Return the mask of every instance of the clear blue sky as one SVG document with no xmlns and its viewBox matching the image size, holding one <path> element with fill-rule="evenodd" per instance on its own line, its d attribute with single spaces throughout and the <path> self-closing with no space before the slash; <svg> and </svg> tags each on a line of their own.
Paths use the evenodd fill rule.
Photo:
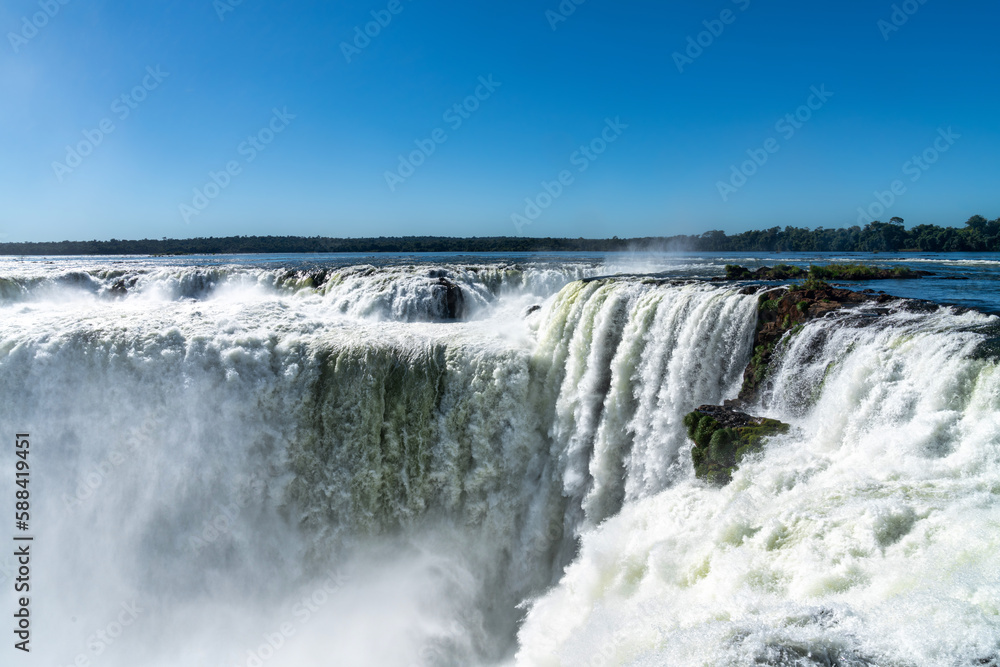
<svg viewBox="0 0 1000 667">
<path fill-rule="evenodd" d="M 892 31 L 893 3 L 851 0 L 834 3 L 746 0 L 680 3 L 587 0 L 563 21 L 554 20 L 560 0 L 448 3 L 427 0 L 343 0 L 338 2 L 257 0 L 126 2 L 122 0 L 4 0 L 0 10 L 0 231 L 8 241 L 281 234 L 346 236 L 415 235 L 643 236 L 794 225 L 849 226 L 897 179 L 906 185 L 881 219 L 899 215 L 909 223 L 959 224 L 973 214 L 1000 216 L 1000 52 L 995 34 L 1000 8 L 995 1 L 910 0 L 911 14 Z M 779 150 L 724 201 L 718 185 L 772 137 Z M 514 226 L 511 214 L 535 213 L 526 206 L 565 170 L 568 184 L 530 225 Z M 914 180 L 912 164 L 948 127 L 959 136 Z M 439 129 L 446 138 L 411 174 L 398 161 Z M 392 20 L 362 49 L 344 51 L 374 12 Z M 775 122 L 810 101 L 819 108 L 792 134 Z M 700 38 L 706 46 L 679 70 L 675 55 L 710 27 Z M 603 134 L 616 140 L 592 159 L 575 152 Z M 67 145 L 87 150 L 103 124 L 115 128 L 78 161 L 67 155 Z M 478 91 L 466 118 L 444 113 Z M 211 171 L 226 185 L 199 201 Z M 825 103 L 810 97 L 813 86 L 833 93 Z M 501 85 L 491 92 L 478 81 L 491 77 Z M 408 176 L 390 187 L 385 172 Z M 273 109 L 296 116 L 275 121 Z M 628 128 L 605 129 L 617 118 Z M 244 142 L 255 135 L 262 151 Z M 233 162 L 235 175 L 218 176 Z"/>
</svg>

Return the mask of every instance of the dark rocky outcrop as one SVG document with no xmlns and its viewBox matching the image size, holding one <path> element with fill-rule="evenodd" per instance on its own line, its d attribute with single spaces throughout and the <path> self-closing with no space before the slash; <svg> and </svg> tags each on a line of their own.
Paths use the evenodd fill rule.
<svg viewBox="0 0 1000 667">
<path fill-rule="evenodd" d="M 734 470 L 746 455 L 760 450 L 766 437 L 787 432 L 790 426 L 776 420 L 750 416 L 730 406 L 702 406 L 685 416 L 684 421 L 689 437 L 695 444 L 692 454 L 696 475 L 712 484 L 725 485 L 731 480 Z"/>
<path fill-rule="evenodd" d="M 753 401 L 757 396 L 778 341 L 787 333 L 809 321 L 850 306 L 866 303 L 887 303 L 899 300 L 883 292 L 866 291 L 860 292 L 837 288 L 821 282 L 807 281 L 802 285 L 794 285 L 789 288 L 761 291 L 758 298 L 758 317 L 752 357 L 744 373 L 744 380 L 739 396 L 740 400 L 747 402 Z"/>
<path fill-rule="evenodd" d="M 742 458 L 752 452 L 759 451 L 768 436 L 786 432 L 789 426 L 775 420 L 752 416 L 739 410 L 758 399 L 776 348 L 783 337 L 800 329 L 806 322 L 826 316 L 831 313 L 862 304 L 903 304 L 903 300 L 875 290 L 854 291 L 835 287 L 812 277 L 815 267 L 810 267 L 809 278 L 803 283 L 774 289 L 751 284 L 739 291 L 746 295 L 758 295 L 757 318 L 752 357 L 744 372 L 743 383 L 737 400 L 727 401 L 724 406 L 703 406 L 686 416 L 684 421 L 690 438 L 695 444 L 692 455 L 697 476 L 717 485 L 726 485 Z M 737 279 L 767 280 L 808 275 L 802 268 L 780 265 L 752 272 L 742 267 L 727 267 L 727 271 Z M 914 308 L 922 307 L 919 302 L 907 302 Z M 874 310 L 875 315 L 889 310 Z"/>
<path fill-rule="evenodd" d="M 451 320 L 459 320 L 463 318 L 465 309 L 464 298 L 464 294 L 460 286 L 446 278 L 440 276 L 434 284 L 435 289 L 443 288 L 445 292 L 443 298 L 445 309 L 445 318 Z"/>
<path fill-rule="evenodd" d="M 323 287 L 331 278 L 335 273 L 335 271 L 331 269 L 322 269 L 320 270 L 315 270 L 309 273 L 309 277 L 312 287 L 318 289 Z"/>
<path fill-rule="evenodd" d="M 313 270 L 287 271 L 279 277 L 279 284 L 284 285 L 290 283 L 295 286 L 304 287 L 309 287 L 317 289 L 321 288 L 332 278 L 336 275 L 336 270 L 332 269 L 311 269 Z"/>
<path fill-rule="evenodd" d="M 935 274 L 925 271 L 917 271 L 904 267 L 886 269 L 860 264 L 844 264 L 812 265 L 805 269 L 794 265 L 781 264 L 771 267 L 762 267 L 752 271 L 745 267 L 737 265 L 726 265 L 726 278 L 716 280 L 754 280 L 765 281 L 807 278 L 814 281 L 856 281 L 917 279 Z"/>
<path fill-rule="evenodd" d="M 538 311 L 542 309 L 542 305 L 532 305 L 527 308 L 524 313 L 525 318 Z"/>
<path fill-rule="evenodd" d="M 725 265 L 726 277 L 718 279 L 719 281 L 726 280 L 784 280 L 802 278 L 807 275 L 807 271 L 801 267 L 789 265 L 777 265 L 773 267 L 762 267 L 753 271 L 745 267 L 737 265 Z"/>
<path fill-rule="evenodd" d="M 982 342 L 977 346 L 972 355 L 976 359 L 1000 359 L 1000 325 L 996 324 L 988 324 L 977 329 L 986 336 Z"/>
<path fill-rule="evenodd" d="M 137 283 L 138 279 L 137 276 L 132 276 L 119 279 L 108 289 L 113 296 L 120 297 L 125 296 L 131 288 L 132 289 Z"/>
</svg>

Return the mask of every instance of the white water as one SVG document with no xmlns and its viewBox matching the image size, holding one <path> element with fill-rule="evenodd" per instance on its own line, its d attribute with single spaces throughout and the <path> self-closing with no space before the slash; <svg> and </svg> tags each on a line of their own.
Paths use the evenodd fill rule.
<svg viewBox="0 0 1000 667">
<path fill-rule="evenodd" d="M 743 465 L 728 488 L 708 490 L 688 476 L 664 492 L 629 505 L 618 515 L 584 537 L 582 551 L 558 587 L 533 605 L 522 631 L 518 665 L 743 665 L 748 664 L 971 665 L 996 655 L 1000 640 L 1000 382 L 995 363 L 968 359 L 980 337 L 956 330 L 987 318 L 941 311 L 930 315 L 897 314 L 877 328 L 839 327 L 828 322 L 811 323 L 786 350 L 777 369 L 774 394 L 756 410 L 793 423 L 793 432 L 769 443 L 765 454 Z"/>
<path fill-rule="evenodd" d="M 635 278 L 565 283 L 609 270 L 581 266 L 348 268 L 319 288 L 282 270 L 149 267 L 134 273 L 79 267 L 71 281 L 63 269 L 9 277 L 0 312 L 0 429 L 33 433 L 35 665 L 70 665 L 81 656 L 94 665 L 491 665 L 661 665 L 798 664 L 963 665 L 997 654 L 1000 635 L 1000 381 L 995 362 L 971 358 L 991 319 L 977 314 L 898 313 L 874 327 L 857 318 L 810 324 L 781 352 L 771 391 L 753 411 L 793 423 L 793 430 L 743 466 L 724 490 L 695 481 L 681 419 L 692 408 L 735 396 L 750 353 L 757 299 L 705 284 L 673 285 Z M 467 295 L 463 322 L 442 323 L 441 296 L 433 271 L 444 271 Z M 3 509 L 13 511 L 12 456 L 0 474 Z M 129 627 L 116 626 L 124 602 L 142 609 Z M 126 295 L 114 299 L 109 289 L 124 276 L 137 278 Z"/>
<path fill-rule="evenodd" d="M 465 299 L 462 320 L 483 317 L 507 297 L 533 304 L 556 292 L 569 281 L 597 275 L 597 268 L 593 264 L 465 265 L 338 266 L 333 268 L 299 266 L 291 269 L 227 264 L 203 266 L 132 260 L 117 262 L 114 266 L 83 264 L 68 269 L 64 263 L 0 262 L 0 304 L 80 301 L 103 302 L 118 300 L 154 302 L 185 301 L 208 301 L 232 297 L 240 301 L 281 297 L 322 303 L 324 312 L 354 319 L 412 322 L 448 319 L 444 290 L 439 282 L 442 277 L 460 286 Z"/>
</svg>

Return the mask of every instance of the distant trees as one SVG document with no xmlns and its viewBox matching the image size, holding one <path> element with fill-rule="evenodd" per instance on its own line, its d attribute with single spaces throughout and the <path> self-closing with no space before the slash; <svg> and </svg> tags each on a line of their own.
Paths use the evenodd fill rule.
<svg viewBox="0 0 1000 667">
<path fill-rule="evenodd" d="M 979 215 L 970 217 L 964 228 L 944 228 L 931 225 L 919 225 L 908 231 L 908 238 L 913 248 L 933 252 L 970 251 L 1000 251 L 1000 219 L 990 221 Z"/>
<path fill-rule="evenodd" d="M 974 215 L 959 228 L 923 224 L 906 230 L 902 218 L 894 217 L 888 222 L 875 221 L 866 225 L 835 229 L 785 226 L 728 235 L 722 230 L 712 230 L 699 235 L 624 239 L 588 239 L 504 237 L 454 238 L 446 237 L 382 237 L 374 238 L 276 237 L 240 236 L 221 238 L 68 241 L 35 243 L 0 243 L 0 255 L 189 255 L 212 254 L 480 252 L 520 252 L 660 250 L 770 252 L 894 252 L 902 250 L 917 250 L 927 252 L 1000 251 L 1000 218 L 991 221 L 980 215 Z"/>
<path fill-rule="evenodd" d="M 863 227 L 855 226 L 837 229 L 787 227 L 745 232 L 737 235 L 720 237 L 712 231 L 710 247 L 697 246 L 693 249 L 743 251 L 807 251 L 858 252 L 894 252 L 904 250 L 918 250 L 928 252 L 980 251 L 1000 251 L 1000 218 L 990 221 L 978 214 L 967 221 L 964 228 L 944 227 L 933 225 L 919 225 L 908 231 L 902 218 L 894 217 L 888 222 L 875 221 Z"/>
</svg>

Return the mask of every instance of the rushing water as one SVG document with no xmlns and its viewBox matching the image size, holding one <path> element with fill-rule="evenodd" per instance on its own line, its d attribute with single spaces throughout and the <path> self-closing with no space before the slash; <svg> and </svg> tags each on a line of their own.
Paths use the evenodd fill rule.
<svg viewBox="0 0 1000 667">
<path fill-rule="evenodd" d="M 975 665 L 1000 660 L 1000 325 L 995 316 L 1000 260 L 988 255 L 899 256 L 559 255 L 0 259 L 0 430 L 32 433 L 32 664 L 133 666 L 387 665 L 392 667 L 518 665 Z M 728 264 L 809 263 L 836 259 L 921 268 L 937 276 L 870 285 L 895 294 L 980 309 L 943 307 L 841 314 L 811 323 L 779 347 L 766 390 L 751 412 L 781 419 L 794 427 L 740 467 L 731 485 L 719 490 L 695 480 L 681 419 L 690 409 L 736 396 L 751 351 L 757 300 L 733 285 L 707 282 Z M 0 509 L 14 515 L 13 455 L 9 447 L 0 468 Z M 6 552 L 0 561 L 6 605 L 13 611 L 14 560 Z"/>
</svg>

